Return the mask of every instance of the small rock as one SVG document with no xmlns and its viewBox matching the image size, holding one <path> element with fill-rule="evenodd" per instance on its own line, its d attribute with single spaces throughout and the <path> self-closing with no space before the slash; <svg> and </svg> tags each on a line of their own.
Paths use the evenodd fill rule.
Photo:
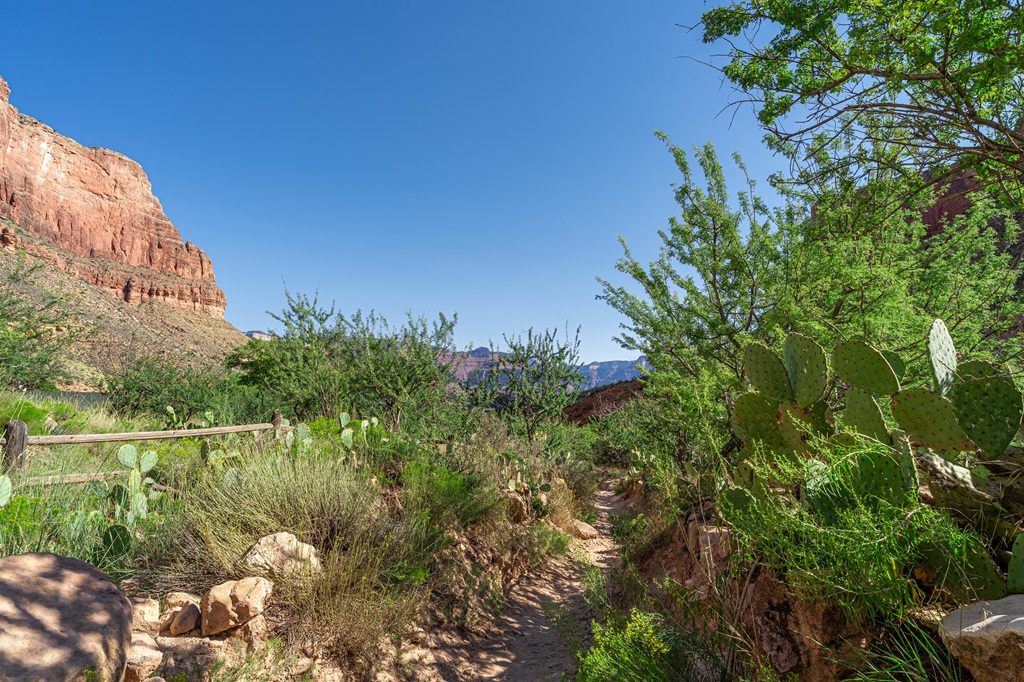
<svg viewBox="0 0 1024 682">
<path fill-rule="evenodd" d="M 721 561 L 727 558 L 731 551 L 731 531 L 717 526 L 701 525 L 698 529 L 699 538 L 698 538 L 700 554 L 708 553 L 714 561 Z"/>
<path fill-rule="evenodd" d="M 251 653 L 262 648 L 268 638 L 268 625 L 264 615 L 260 614 L 250 620 L 244 624 L 230 632 L 230 637 L 244 642 L 246 650 Z"/>
<path fill-rule="evenodd" d="M 165 610 L 180 609 L 184 607 L 190 603 L 200 605 L 200 598 L 191 594 L 182 592 L 172 592 L 165 595 L 163 605 Z"/>
<path fill-rule="evenodd" d="M 166 682 L 166 680 L 162 677 L 152 677 L 147 679 L 143 682 Z"/>
<path fill-rule="evenodd" d="M 242 564 L 254 571 L 275 577 L 305 573 L 312 575 L 321 571 L 321 564 L 318 551 L 311 545 L 301 542 L 291 533 L 281 532 L 263 537 L 250 548 L 242 560 Z"/>
<path fill-rule="evenodd" d="M 251 577 L 236 581 L 230 581 L 213 587 L 201 600 L 201 628 L 204 636 L 214 635 L 244 624 L 262 612 L 273 588 L 273 583 L 265 578 L 259 577 Z"/>
<path fill-rule="evenodd" d="M 132 625 L 133 631 L 153 635 L 159 633 L 161 611 L 159 602 L 148 597 L 148 595 L 140 595 L 130 599 L 132 607 Z"/>
<path fill-rule="evenodd" d="M 195 629 L 199 626 L 201 615 L 199 607 L 193 603 L 189 603 L 177 610 L 176 614 L 169 624 L 168 631 L 171 636 L 177 636 L 185 634 Z"/>
<path fill-rule="evenodd" d="M 527 503 L 523 497 L 516 493 L 511 493 L 507 496 L 508 502 L 508 514 L 510 519 L 515 523 L 520 524 L 528 522 L 530 518 L 529 509 Z"/>
<path fill-rule="evenodd" d="M 972 674 L 978 682 L 1021 682 L 1024 678 L 1024 668 L 1021 663 L 1024 652 L 1024 595 L 1013 595 L 999 600 L 977 602 L 956 610 L 942 618 L 940 633 L 948 648 Z"/>
<path fill-rule="evenodd" d="M 149 678 L 163 663 L 163 655 L 152 636 L 144 633 L 134 633 L 132 637 L 131 649 L 128 658 L 124 682 L 141 682 Z"/>
<path fill-rule="evenodd" d="M 77 680 L 84 669 L 95 672 L 97 682 L 116 682 L 121 680 L 132 641 L 132 606 L 118 587 L 99 569 L 82 561 L 53 554 L 31 553 L 0 558 L 0 680 Z"/>
<path fill-rule="evenodd" d="M 165 678 L 173 678 L 178 675 L 183 675 L 191 682 L 201 682 L 209 679 L 210 672 L 221 663 L 231 663 L 224 642 L 211 640 L 207 638 L 185 637 L 174 638 L 168 637 L 157 637 L 156 644 L 164 654 L 162 674 Z"/>
<path fill-rule="evenodd" d="M 304 656 L 303 656 L 296 659 L 294 662 L 289 668 L 288 672 L 290 676 L 297 677 L 302 675 L 310 670 L 314 663 L 314 659 Z"/>
<path fill-rule="evenodd" d="M 572 534 L 576 537 L 583 540 L 588 540 L 597 538 L 599 535 L 598 531 L 592 526 L 581 520 L 574 519 L 569 529 Z"/>
</svg>

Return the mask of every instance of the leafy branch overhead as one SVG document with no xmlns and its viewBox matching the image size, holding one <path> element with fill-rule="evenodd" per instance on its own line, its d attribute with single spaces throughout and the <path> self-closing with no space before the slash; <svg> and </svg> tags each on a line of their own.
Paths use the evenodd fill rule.
<svg viewBox="0 0 1024 682">
<path fill-rule="evenodd" d="M 933 0 L 897 3 L 868 0 L 742 0 L 705 11 L 702 22 L 704 42 L 725 42 L 728 46 L 723 74 L 744 96 L 734 104 L 751 103 L 761 123 L 780 146 L 808 158 L 842 137 L 855 141 L 863 152 L 876 145 L 897 151 L 896 164 L 919 171 L 937 171 L 942 178 L 955 166 L 977 170 L 987 181 L 1005 181 L 1016 200 L 1022 198 L 1016 180 L 1024 170 L 1024 130 L 1022 126 L 1024 55 L 1020 48 L 1024 22 L 1021 2 Z M 857 159 L 858 151 L 847 148 L 836 153 L 836 164 Z"/>
</svg>

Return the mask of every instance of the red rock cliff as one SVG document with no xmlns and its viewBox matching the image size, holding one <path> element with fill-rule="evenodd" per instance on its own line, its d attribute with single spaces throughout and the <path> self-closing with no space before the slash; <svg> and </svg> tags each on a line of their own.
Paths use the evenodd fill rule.
<svg viewBox="0 0 1024 682">
<path fill-rule="evenodd" d="M 24 231 L 12 239 L 28 251 L 132 303 L 158 301 L 222 318 L 226 303 L 224 293 L 216 286 L 212 263 L 205 253 L 191 242 L 183 242 L 179 232 L 166 217 L 141 166 L 127 157 L 109 150 L 83 146 L 35 120 L 19 113 L 9 102 L 10 88 L 0 77 L 0 216 L 16 222 Z"/>
</svg>

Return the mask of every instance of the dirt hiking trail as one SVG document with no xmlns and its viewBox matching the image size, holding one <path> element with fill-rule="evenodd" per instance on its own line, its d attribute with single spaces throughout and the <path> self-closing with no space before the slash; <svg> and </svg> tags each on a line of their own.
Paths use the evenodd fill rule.
<svg viewBox="0 0 1024 682">
<path fill-rule="evenodd" d="M 567 624 L 570 630 L 581 635 L 584 642 L 589 642 L 591 611 L 583 597 L 583 567 L 569 556 L 553 561 L 544 571 L 523 578 L 508 594 L 503 612 L 486 635 L 468 637 L 447 633 L 433 635 L 430 646 L 434 660 L 434 674 L 447 682 L 460 682 L 472 680 L 494 680 L 532 682 L 560 681 L 563 673 L 575 673 L 576 663 L 563 638 L 547 614 L 566 614 L 577 622 Z M 598 518 L 594 525 L 599 534 L 596 539 L 572 541 L 577 556 L 608 574 L 619 561 L 618 550 L 611 537 L 611 518 L 623 505 L 614 495 L 614 481 L 606 480 L 600 486 L 595 501 Z"/>
</svg>

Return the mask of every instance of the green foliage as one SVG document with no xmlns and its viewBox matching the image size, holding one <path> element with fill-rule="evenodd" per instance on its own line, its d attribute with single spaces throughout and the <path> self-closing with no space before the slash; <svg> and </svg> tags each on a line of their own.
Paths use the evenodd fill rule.
<svg viewBox="0 0 1024 682">
<path fill-rule="evenodd" d="M 414 509 L 421 511 L 436 524 L 443 528 L 454 527 L 467 528 L 491 515 L 498 508 L 499 498 L 493 487 L 479 474 L 454 472 L 443 466 L 421 461 L 413 461 L 406 465 L 402 474 L 402 482 L 407 494 L 407 499 Z"/>
<path fill-rule="evenodd" d="M 855 670 L 848 679 L 864 682 L 961 682 L 972 678 L 964 670 L 958 660 L 935 632 L 928 631 L 915 623 L 910 622 L 896 627 L 883 630 L 873 646 L 859 653 L 859 660 Z"/>
<path fill-rule="evenodd" d="M 536 334 L 531 327 L 524 336 L 503 337 L 508 351 L 498 356 L 493 366 L 486 369 L 484 376 L 475 378 L 474 402 L 479 405 L 489 406 L 512 428 L 522 428 L 528 443 L 533 443 L 541 422 L 557 418 L 577 397 L 573 395 L 586 380 L 579 368 L 579 328 L 571 339 L 566 328 L 565 341 L 559 341 L 557 330 L 545 330 Z"/>
<path fill-rule="evenodd" d="M 656 613 L 649 613 L 633 608 L 627 621 L 621 625 L 603 626 L 595 621 L 593 625 L 594 644 L 581 658 L 575 680 L 590 682 L 624 682 L 671 681 L 696 678 L 690 676 L 697 672 L 679 640 L 681 635 L 668 625 L 663 617 Z"/>
<path fill-rule="evenodd" d="M 0 475 L 0 508 L 4 508 L 11 499 L 13 491 L 13 485 L 9 476 L 5 475 Z"/>
<path fill-rule="evenodd" d="M 851 620 L 875 619 L 896 622 L 921 598 L 909 575 L 930 547 L 949 559 L 942 584 L 969 573 L 970 558 L 975 550 L 986 551 L 976 536 L 959 528 L 947 515 L 917 502 L 906 488 L 898 464 L 888 447 L 869 441 L 853 446 L 838 446 L 820 453 L 821 460 L 808 460 L 804 473 L 796 482 L 803 491 L 807 507 L 777 494 L 758 500 L 740 487 L 727 490 L 722 509 L 746 552 L 761 565 L 775 569 L 806 598 L 822 599 L 839 606 Z M 987 588 L 982 576 L 974 576 L 971 586 L 979 591 Z M 759 475 L 770 475 L 773 469 L 759 462 Z"/>
<path fill-rule="evenodd" d="M 410 428 L 421 428 L 428 432 L 446 429 L 439 419 L 448 403 L 459 398 L 449 393 L 454 347 L 453 336 L 458 316 L 439 315 L 435 322 L 410 314 L 402 325 L 393 325 L 373 311 L 347 316 L 319 303 L 319 296 L 294 295 L 286 290 L 287 307 L 273 317 L 285 327 L 282 335 L 270 341 L 253 341 L 229 355 L 226 366 L 238 372 L 241 384 L 256 389 L 273 404 L 301 419 L 333 418 L 344 411 L 377 416 L 390 431 L 406 426 L 405 421 L 411 418 Z"/>
<path fill-rule="evenodd" d="M 949 0 L 884 5 L 872 0 L 778 1 L 736 0 L 703 13 L 704 42 L 727 42 L 729 60 L 721 72 L 743 95 L 742 102 L 753 102 L 761 125 L 798 159 L 818 155 L 837 136 L 846 135 L 850 140 L 834 150 L 829 164 L 838 167 L 860 162 L 867 173 L 881 164 L 944 179 L 957 167 L 976 170 L 985 181 L 1006 180 L 1005 191 L 1019 193 L 1018 177 L 1024 167 L 1015 122 L 1021 118 L 1019 80 L 1024 61 L 1017 48 L 1023 28 L 1019 3 L 966 3 Z"/>
<path fill-rule="evenodd" d="M 221 376 L 212 370 L 182 365 L 169 358 L 140 355 L 133 352 L 124 358 L 119 369 L 107 379 L 109 405 L 115 410 L 127 416 L 149 415 L 164 418 L 169 416 L 173 418 L 171 426 L 183 425 L 217 406 L 226 387 Z"/>
<path fill-rule="evenodd" d="M 34 267 L 27 266 L 22 252 L 13 268 L 0 275 L 0 388 L 15 388 L 53 390 L 56 383 L 68 377 L 64 367 L 64 353 L 75 337 L 75 320 L 67 298 L 46 292 L 41 300 L 34 300 L 29 293 L 29 284 L 40 266 Z"/>
</svg>

